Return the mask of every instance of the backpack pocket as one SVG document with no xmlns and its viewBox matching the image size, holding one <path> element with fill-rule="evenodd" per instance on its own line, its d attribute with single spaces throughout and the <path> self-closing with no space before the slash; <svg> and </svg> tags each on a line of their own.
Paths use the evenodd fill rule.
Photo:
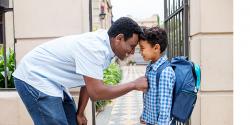
<svg viewBox="0 0 250 125">
<path fill-rule="evenodd" d="M 178 120 L 179 121 L 185 123 L 189 118 L 193 110 L 194 106 L 196 102 L 197 97 L 196 93 L 185 91 L 181 91 L 176 97 L 173 103 L 172 110 L 171 109 L 172 115 L 172 116 Z"/>
</svg>

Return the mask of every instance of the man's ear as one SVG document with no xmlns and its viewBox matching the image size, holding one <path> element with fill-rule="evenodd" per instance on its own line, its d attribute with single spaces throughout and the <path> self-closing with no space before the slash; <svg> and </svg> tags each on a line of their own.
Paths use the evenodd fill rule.
<svg viewBox="0 0 250 125">
<path fill-rule="evenodd" d="M 124 39 L 124 34 L 119 34 L 115 37 L 117 41 L 120 41 Z"/>
</svg>

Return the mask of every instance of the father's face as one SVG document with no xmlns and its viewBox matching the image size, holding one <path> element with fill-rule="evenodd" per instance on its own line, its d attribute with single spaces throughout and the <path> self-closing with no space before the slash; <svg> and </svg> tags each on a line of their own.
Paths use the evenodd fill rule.
<svg viewBox="0 0 250 125">
<path fill-rule="evenodd" d="M 129 56 L 130 54 L 134 54 L 136 45 L 138 44 L 139 38 L 138 34 L 133 34 L 133 36 L 129 38 L 128 38 L 125 42 L 124 37 L 120 40 L 119 44 L 117 44 L 116 48 L 117 50 L 116 55 L 119 59 L 123 60 Z"/>
</svg>

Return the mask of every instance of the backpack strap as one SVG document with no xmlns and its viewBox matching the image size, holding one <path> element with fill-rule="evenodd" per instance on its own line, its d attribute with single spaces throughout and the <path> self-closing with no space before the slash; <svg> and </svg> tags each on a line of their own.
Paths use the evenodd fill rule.
<svg viewBox="0 0 250 125">
<path fill-rule="evenodd" d="M 156 80 L 157 86 L 158 88 L 159 80 L 160 76 L 162 71 L 168 66 L 171 64 L 167 61 L 165 61 L 162 65 L 157 68 Z"/>
<path fill-rule="evenodd" d="M 159 67 L 158 66 L 156 77 L 157 91 L 158 91 L 159 80 L 160 78 L 161 73 L 167 66 L 171 65 L 170 62 L 166 61 Z M 171 120 L 170 125 L 176 125 L 176 120 L 171 114 L 170 116 Z M 174 94 L 174 89 L 173 92 Z"/>
<path fill-rule="evenodd" d="M 200 88 L 201 74 L 201 70 L 199 65 L 198 64 L 194 64 L 194 68 L 196 76 L 196 87 L 198 91 Z"/>
<path fill-rule="evenodd" d="M 195 80 L 195 86 L 197 91 L 199 91 L 200 87 L 200 85 L 201 73 L 200 66 L 199 65 L 192 62 L 191 62 L 193 66 L 192 70 Z"/>
<path fill-rule="evenodd" d="M 159 81 L 161 73 L 166 67 L 170 65 L 170 62 L 166 61 L 164 63 L 160 65 L 157 69 L 156 78 L 156 83 L 157 91 L 158 91 Z M 159 114 L 157 118 L 158 120 L 159 116 Z M 158 97 L 158 92 L 157 94 Z"/>
</svg>

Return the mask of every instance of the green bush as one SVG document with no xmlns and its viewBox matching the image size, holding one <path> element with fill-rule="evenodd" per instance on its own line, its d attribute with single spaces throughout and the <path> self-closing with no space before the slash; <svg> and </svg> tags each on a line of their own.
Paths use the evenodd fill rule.
<svg viewBox="0 0 250 125">
<path fill-rule="evenodd" d="M 119 65 L 116 63 L 114 62 L 110 64 L 108 68 L 104 70 L 104 78 L 103 80 L 106 85 L 117 85 L 120 81 L 122 78 L 122 72 Z"/>
<path fill-rule="evenodd" d="M 121 81 L 122 77 L 122 72 L 119 65 L 116 63 L 114 62 L 110 64 L 108 68 L 104 70 L 104 79 L 103 77 L 104 84 L 109 85 L 116 85 Z M 100 100 L 102 101 L 97 101 L 96 104 L 96 110 L 98 111 L 102 110 L 103 107 L 111 102 L 111 100 Z"/>
<path fill-rule="evenodd" d="M 15 66 L 15 61 L 14 50 L 10 48 L 6 51 L 6 62 L 7 68 L 6 66 L 8 80 L 7 81 L 7 87 L 10 88 L 14 88 L 14 83 L 12 73 L 14 72 Z M 4 88 L 5 86 L 4 87 L 5 82 L 4 77 L 5 77 L 4 68 L 4 50 L 5 49 L 1 48 L 0 53 L 0 88 Z"/>
</svg>

